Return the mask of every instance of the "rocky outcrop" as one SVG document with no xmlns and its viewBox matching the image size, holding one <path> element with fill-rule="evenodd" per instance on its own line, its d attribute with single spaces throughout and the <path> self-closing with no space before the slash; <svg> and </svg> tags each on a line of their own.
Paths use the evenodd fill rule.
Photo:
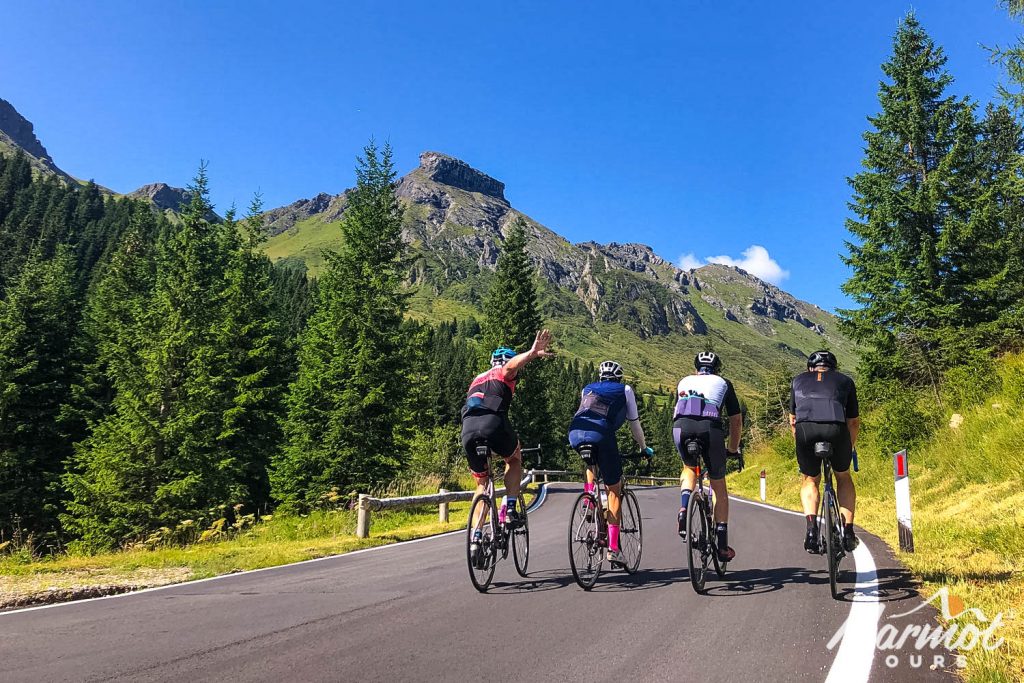
<svg viewBox="0 0 1024 683">
<path fill-rule="evenodd" d="M 13 149 L 19 148 L 25 151 L 33 160 L 33 165 L 41 171 L 56 174 L 68 182 L 75 182 L 74 178 L 56 166 L 53 160 L 34 132 L 34 125 L 22 116 L 9 101 L 0 98 L 0 141 L 5 143 Z"/>
<path fill-rule="evenodd" d="M 176 213 L 181 213 L 191 200 L 192 195 L 185 189 L 171 186 L 165 183 L 158 182 L 145 185 L 130 193 L 130 197 L 148 201 L 161 211 L 170 211 Z M 207 220 L 216 222 L 222 219 L 212 211 L 208 211 L 206 216 Z"/>
<path fill-rule="evenodd" d="M 309 199 L 301 199 L 287 206 L 271 210 L 264 214 L 265 224 L 270 235 L 274 235 L 289 229 L 300 221 L 313 216 L 327 214 L 335 197 L 326 193 L 320 193 Z"/>
<path fill-rule="evenodd" d="M 507 204 L 504 194 L 504 184 L 460 160 L 438 152 L 426 151 L 421 154 L 419 170 L 429 179 L 437 183 L 454 187 L 470 192 L 479 193 L 499 200 Z"/>
</svg>

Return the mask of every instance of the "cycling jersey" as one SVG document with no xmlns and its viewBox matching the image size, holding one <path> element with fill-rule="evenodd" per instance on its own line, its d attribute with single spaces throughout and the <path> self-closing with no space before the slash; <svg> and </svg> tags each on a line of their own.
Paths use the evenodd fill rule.
<svg viewBox="0 0 1024 683">
<path fill-rule="evenodd" d="M 635 395 L 631 387 L 615 381 L 600 381 L 587 385 L 582 391 L 580 405 L 570 424 L 569 441 L 572 448 L 577 449 L 584 443 L 592 446 L 605 483 L 613 486 L 620 481 L 622 473 L 622 463 L 615 434 L 626 420 L 634 421 L 639 419 Z"/>
<path fill-rule="evenodd" d="M 792 380 L 790 408 L 791 413 L 796 416 L 796 422 L 843 423 L 847 420 L 859 417 L 859 407 L 855 385 L 852 379 L 842 373 L 832 370 L 825 371 L 810 371 L 802 373 Z"/>
<path fill-rule="evenodd" d="M 614 381 L 599 381 L 588 385 L 582 390 L 580 406 L 574 416 L 572 428 L 581 429 L 587 428 L 602 431 L 607 431 L 613 434 L 622 426 L 626 419 L 637 420 L 639 416 L 634 392 L 630 386 Z"/>
<path fill-rule="evenodd" d="M 740 405 L 731 382 L 715 374 L 695 374 L 682 378 L 677 387 L 677 401 L 673 420 L 683 417 L 695 419 L 706 419 L 715 421 L 720 424 L 724 413 L 731 415 L 740 415 Z"/>
<path fill-rule="evenodd" d="M 462 410 L 463 418 L 471 414 L 475 415 L 491 413 L 507 414 L 515 390 L 516 380 L 508 377 L 504 366 L 496 366 L 485 372 L 481 373 L 474 378 L 468 390 L 466 402 Z"/>
</svg>

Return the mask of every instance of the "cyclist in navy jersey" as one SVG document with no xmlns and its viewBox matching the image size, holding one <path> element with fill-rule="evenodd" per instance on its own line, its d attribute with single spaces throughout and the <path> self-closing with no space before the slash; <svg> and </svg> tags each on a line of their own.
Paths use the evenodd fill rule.
<svg viewBox="0 0 1024 683">
<path fill-rule="evenodd" d="M 631 386 L 622 383 L 624 374 L 621 365 L 614 361 L 604 361 L 599 368 L 599 381 L 589 384 L 582 390 L 581 403 L 571 422 L 568 435 L 571 446 L 576 450 L 585 443 L 593 446 L 593 455 L 596 459 L 608 491 L 608 558 L 611 563 L 622 564 L 619 545 L 622 464 L 615 433 L 628 420 L 634 440 L 648 458 L 653 456 L 653 449 L 647 447 L 639 416 L 635 395 Z M 595 487 L 594 471 L 588 462 L 586 490 L 592 493 Z"/>
<path fill-rule="evenodd" d="M 492 452 L 504 458 L 506 464 L 504 476 L 506 494 L 501 513 L 511 515 L 513 522 L 517 516 L 516 502 L 520 489 L 522 466 L 519 439 L 508 418 L 508 413 L 520 370 L 533 360 L 554 355 L 548 348 L 551 341 L 550 331 L 543 330 L 538 333 L 530 350 L 519 354 L 507 347 L 499 347 L 491 355 L 491 368 L 475 377 L 470 385 L 462 412 L 462 442 L 472 474 L 476 481 L 476 495 L 484 493 L 487 484 L 489 463 L 476 453 L 476 443 L 487 443 Z"/>
<path fill-rule="evenodd" d="M 681 477 L 681 505 L 677 518 L 679 535 L 685 538 L 687 508 L 696 480 L 696 469 L 701 463 L 687 453 L 685 445 L 687 440 L 695 438 L 701 441 L 714 498 L 714 516 L 720 561 L 726 562 L 735 558 L 735 551 L 728 546 L 728 526 L 729 502 L 726 481 L 726 456 L 738 457 L 742 423 L 742 416 L 739 402 L 731 382 L 719 376 L 722 361 L 715 353 L 708 351 L 697 354 L 694 360 L 695 373 L 682 379 L 677 386 L 678 398 L 674 414 L 673 438 L 684 465 Z M 729 447 L 726 451 L 722 419 L 727 415 L 729 419 Z"/>
<path fill-rule="evenodd" d="M 849 470 L 860 426 L 859 407 L 855 384 L 851 378 L 837 371 L 837 360 L 830 351 L 817 351 L 808 356 L 808 370 L 792 379 L 790 413 L 791 430 L 796 441 L 796 454 L 802 478 L 801 498 L 807 526 L 803 547 L 810 553 L 817 553 L 819 549 L 819 535 L 817 514 L 820 492 L 821 458 L 815 455 L 814 449 L 817 442 L 830 442 L 833 447 L 830 463 L 836 479 L 837 494 L 844 525 L 843 545 L 848 552 L 854 550 L 859 542 L 852 531 L 856 499 L 855 487 Z"/>
</svg>

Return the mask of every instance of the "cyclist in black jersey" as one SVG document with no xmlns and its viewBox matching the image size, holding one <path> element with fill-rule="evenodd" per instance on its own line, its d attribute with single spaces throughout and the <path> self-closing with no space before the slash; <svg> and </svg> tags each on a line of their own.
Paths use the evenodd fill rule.
<svg viewBox="0 0 1024 683">
<path fill-rule="evenodd" d="M 833 449 L 830 461 L 835 477 L 840 510 L 844 521 L 844 546 L 848 552 L 854 550 L 859 543 L 852 531 L 856 499 L 855 487 L 849 470 L 860 426 L 859 408 L 855 384 L 851 378 L 837 371 L 837 360 L 830 351 L 816 351 L 808 357 L 808 371 L 793 378 L 791 390 L 790 419 L 792 432 L 796 441 L 796 454 L 802 478 L 801 499 L 807 523 L 804 547 L 809 553 L 817 553 L 819 548 L 819 536 L 817 514 L 820 492 L 821 458 L 815 454 L 815 444 L 822 441 L 832 443 Z"/>
</svg>

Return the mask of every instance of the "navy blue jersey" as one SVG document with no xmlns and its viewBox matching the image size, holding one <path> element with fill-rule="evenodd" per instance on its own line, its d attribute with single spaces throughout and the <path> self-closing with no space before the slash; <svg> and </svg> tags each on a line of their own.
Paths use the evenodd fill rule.
<svg viewBox="0 0 1024 683">
<path fill-rule="evenodd" d="M 580 405 L 573 419 L 574 424 L 584 421 L 592 424 L 595 428 L 613 433 L 623 425 L 626 419 L 638 419 L 638 413 L 634 394 L 630 386 L 614 381 L 599 381 L 588 385 L 583 389 Z"/>
</svg>

